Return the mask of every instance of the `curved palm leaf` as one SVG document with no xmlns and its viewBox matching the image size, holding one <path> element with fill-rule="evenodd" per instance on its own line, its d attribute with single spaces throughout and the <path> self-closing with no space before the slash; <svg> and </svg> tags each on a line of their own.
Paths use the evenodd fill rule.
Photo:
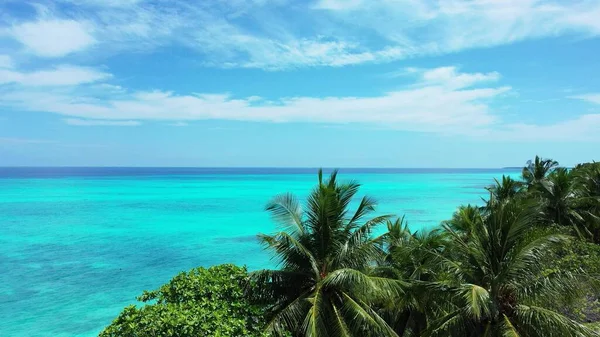
<svg viewBox="0 0 600 337">
<path fill-rule="evenodd" d="M 535 204 L 523 200 L 509 199 L 505 202 L 490 204 L 486 215 L 470 229 L 471 233 L 468 238 L 447 225 L 445 227 L 452 239 L 452 254 L 447 255 L 436 253 L 445 263 L 448 269 L 448 279 L 444 282 L 432 282 L 427 287 L 433 291 L 443 292 L 457 308 L 449 312 L 439 320 L 432 322 L 428 331 L 428 335 L 469 336 L 524 336 L 531 337 L 554 336 L 591 336 L 589 330 L 577 323 L 549 309 L 530 305 L 540 299 L 557 298 L 578 285 L 575 279 L 579 276 L 558 274 L 546 276 L 542 273 L 544 267 L 543 262 L 553 244 L 566 240 L 565 236 L 557 234 L 539 234 L 530 230 L 539 220 L 539 211 Z"/>
<path fill-rule="evenodd" d="M 349 207 L 360 186 L 357 182 L 338 183 L 336 170 L 325 181 L 321 169 L 318 175 L 318 183 L 307 198 L 304 210 L 293 195 L 285 194 L 276 197 L 266 206 L 273 219 L 284 226 L 280 232 L 270 235 L 259 235 L 261 241 L 279 263 L 280 271 L 261 271 L 254 274 L 254 278 L 265 290 L 265 298 L 270 298 L 272 302 L 270 313 L 272 318 L 267 328 L 268 332 L 277 335 L 286 330 L 294 336 L 330 337 L 341 336 L 395 336 L 392 329 L 370 306 L 373 301 L 380 298 L 399 297 L 404 290 L 401 282 L 381 277 L 368 276 L 365 272 L 371 269 L 374 261 L 382 260 L 383 252 L 379 243 L 371 237 L 373 229 L 387 220 L 389 216 L 368 217 L 375 209 L 375 201 L 367 197 L 362 198 L 356 210 L 350 212 Z M 293 275 L 297 278 L 293 280 L 288 279 Z"/>
</svg>

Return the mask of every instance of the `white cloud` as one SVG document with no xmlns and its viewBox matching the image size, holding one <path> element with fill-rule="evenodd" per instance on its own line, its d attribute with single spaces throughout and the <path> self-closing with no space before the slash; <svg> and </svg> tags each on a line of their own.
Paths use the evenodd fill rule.
<svg viewBox="0 0 600 337">
<path fill-rule="evenodd" d="M 95 82 L 107 79 L 112 76 L 107 73 L 99 71 L 93 68 L 66 65 L 62 65 L 50 70 L 42 70 L 31 72 L 22 72 L 10 70 L 0 70 L 0 84 L 15 83 L 28 86 L 70 86 L 87 83 Z"/>
<path fill-rule="evenodd" d="M 430 84 L 437 84 L 446 85 L 453 88 L 462 88 L 471 86 L 477 83 L 493 81 L 496 81 L 500 79 L 500 74 L 496 72 L 486 73 L 458 73 L 457 67 L 442 67 L 424 71 L 422 75 L 424 82 Z"/>
<path fill-rule="evenodd" d="M 109 95 L 86 96 L 81 93 L 74 94 L 69 92 L 47 90 L 41 91 L 33 89 L 8 92 L 0 96 L 0 103 L 21 109 L 49 112 L 86 120 L 68 120 L 69 124 L 86 125 L 99 122 L 87 120 L 98 120 L 130 123 L 135 120 L 155 120 L 171 122 L 181 122 L 212 119 L 272 122 L 359 123 L 385 125 L 405 130 L 450 133 L 468 133 L 474 129 L 497 124 L 497 118 L 491 114 L 487 102 L 509 91 L 510 87 L 494 86 L 472 88 L 476 84 L 489 84 L 490 76 L 480 76 L 476 74 L 464 74 L 456 70 L 435 78 L 435 83 L 419 81 L 417 85 L 371 97 L 289 97 L 271 101 L 255 96 L 244 98 L 234 98 L 224 94 L 204 94 L 200 93 L 183 95 L 161 91 L 123 93 L 116 97 Z M 96 94 L 100 87 L 95 85 L 92 92 Z M 469 81 L 462 80 L 467 75 Z"/>
<path fill-rule="evenodd" d="M 479 135 L 499 141 L 527 141 L 531 142 L 550 141 L 600 141 L 600 135 L 597 130 L 600 130 L 600 114 L 585 114 L 570 120 L 563 121 L 547 125 L 543 125 L 525 124 L 521 123 L 517 124 L 507 124 L 493 130 L 488 130 Z"/>
<path fill-rule="evenodd" d="M 600 13 L 600 2 L 584 1 L 561 5 L 552 2 L 535 0 L 509 0 L 395 1 L 381 0 L 359 1 L 325 0 L 306 7 L 298 6 L 286 10 L 273 6 L 249 6 L 250 15 L 238 14 L 251 23 L 253 30 L 229 17 L 230 11 L 216 5 L 187 8 L 190 17 L 180 16 L 163 25 L 166 15 L 147 11 L 143 17 L 138 15 L 130 23 L 141 36 L 158 29 L 158 36 L 170 36 L 178 31 L 178 42 L 201 52 L 209 63 L 222 66 L 249 67 L 276 69 L 305 66 L 338 66 L 374 62 L 386 62 L 414 56 L 454 52 L 466 49 L 506 44 L 527 39 L 561 35 L 571 33 L 587 36 L 600 34 L 600 24 L 592 13 Z M 286 18 L 278 15 L 283 15 L 301 18 L 306 27 L 301 30 L 286 22 Z M 149 20 L 154 20 L 162 24 L 159 28 Z M 193 24 L 191 19 L 202 25 Z M 189 32 L 180 31 L 188 28 Z"/>
<path fill-rule="evenodd" d="M 105 6 L 121 8 L 126 8 L 130 6 L 138 4 L 143 2 L 145 0 L 73 0 L 69 2 L 79 5 L 90 5 Z"/>
<path fill-rule="evenodd" d="M 363 0 L 320 0 L 312 7 L 316 9 L 339 10 L 344 10 L 353 9 L 363 4 Z"/>
<path fill-rule="evenodd" d="M 600 93 L 594 93 L 590 94 L 586 94 L 580 95 L 570 96 L 570 98 L 583 100 L 589 102 L 597 104 L 600 104 Z"/>
<path fill-rule="evenodd" d="M 1 55 L 0 53 L 0 69 L 9 69 L 14 67 L 14 64 L 11 57 L 7 55 Z"/>
<path fill-rule="evenodd" d="M 31 52 L 42 57 L 61 57 L 88 48 L 96 42 L 90 31 L 89 25 L 73 20 L 65 20 L 53 19 L 30 22 L 26 22 L 12 27 L 11 32 L 13 37 L 24 45 Z"/>
<path fill-rule="evenodd" d="M 329 11 L 332 18 L 348 28 L 356 24 L 360 25 L 362 30 L 370 31 L 402 47 L 411 48 L 416 55 L 447 53 L 473 48 L 495 46 L 533 38 L 550 37 L 572 33 L 587 36 L 600 34 L 600 22 L 591 18 L 600 14 L 600 1 L 576 1 L 564 3 L 536 0 L 495 0 L 397 1 L 373 0 L 363 2 L 358 6 L 345 7 L 339 9 L 333 8 Z"/>
<path fill-rule="evenodd" d="M 40 139 L 20 138 L 16 138 L 0 137 L 0 145 L 3 144 L 8 144 L 12 145 L 21 144 L 41 144 L 56 143 L 55 141 L 49 140 Z"/>
<path fill-rule="evenodd" d="M 68 117 L 64 122 L 78 126 L 137 126 L 143 121 L 161 121 L 171 125 L 182 126 L 193 120 L 228 120 L 284 123 L 289 122 L 308 122 L 329 125 L 352 123 L 379 126 L 409 131 L 461 135 L 487 140 L 520 141 L 550 141 L 563 140 L 600 141 L 600 114 L 575 115 L 572 119 L 545 125 L 506 122 L 491 108 L 497 99 L 510 91 L 510 87 L 493 84 L 501 78 L 497 72 L 479 73 L 465 73 L 452 66 L 430 69 L 411 69 L 408 73 L 416 79 L 415 83 L 404 88 L 370 97 L 292 97 L 270 100 L 256 96 L 237 98 L 224 94 L 180 94 L 162 91 L 131 91 L 121 87 L 101 83 L 88 85 L 75 90 L 64 90 L 59 86 L 41 87 L 30 85 L 0 89 L 0 105 L 14 109 L 54 113 Z M 598 94 L 591 94 L 575 97 L 598 103 Z"/>
<path fill-rule="evenodd" d="M 122 121 L 100 120 L 89 120 L 81 119 L 69 118 L 64 120 L 67 124 L 75 126 L 137 126 L 142 124 L 138 121 Z"/>
<path fill-rule="evenodd" d="M 63 8 L 59 19 L 45 13 L 39 21 L 17 24 L 11 28 L 14 36 L 39 55 L 56 57 L 83 50 L 95 44 L 94 53 L 98 57 L 111 53 L 183 46 L 196 52 L 204 64 L 221 67 L 245 67 L 275 70 L 311 66 L 342 66 L 365 63 L 387 62 L 423 55 L 433 55 L 456 52 L 467 49 L 501 45 L 529 39 L 567 35 L 585 37 L 600 35 L 600 1 L 582 0 L 565 3 L 548 0 L 404 0 L 400 1 L 378 0 L 325 0 L 301 2 L 287 7 L 284 1 L 241 1 L 153 2 L 149 0 L 106 1 L 94 0 L 56 0 L 70 5 Z"/>
</svg>

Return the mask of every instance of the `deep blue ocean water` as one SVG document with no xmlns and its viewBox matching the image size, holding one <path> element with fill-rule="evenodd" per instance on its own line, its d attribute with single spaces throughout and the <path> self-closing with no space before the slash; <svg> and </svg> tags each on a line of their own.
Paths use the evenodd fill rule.
<svg viewBox="0 0 600 337">
<path fill-rule="evenodd" d="M 177 273 L 194 267 L 225 263 L 245 264 L 251 269 L 273 266 L 254 238 L 258 232 L 274 232 L 275 226 L 264 211 L 264 206 L 273 195 L 291 191 L 303 199 L 316 182 L 316 169 L 240 168 L 0 168 L 0 336 L 96 336 L 126 305 L 135 303 L 135 298 L 145 289 L 153 289 L 166 282 Z M 378 213 L 404 215 L 413 229 L 427 229 L 450 217 L 457 205 L 469 203 L 480 203 L 486 192 L 483 188 L 504 174 L 516 177 L 520 173 L 513 169 L 341 169 L 340 180 L 357 180 L 363 184 L 360 195 L 368 194 L 379 201 Z"/>
</svg>

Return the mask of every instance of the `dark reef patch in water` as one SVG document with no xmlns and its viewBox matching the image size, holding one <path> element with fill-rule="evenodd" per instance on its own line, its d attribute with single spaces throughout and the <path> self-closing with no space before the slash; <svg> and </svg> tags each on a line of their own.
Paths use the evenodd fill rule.
<svg viewBox="0 0 600 337">
<path fill-rule="evenodd" d="M 220 237 L 212 239 L 213 242 L 221 242 L 240 243 L 249 243 L 254 242 L 258 243 L 258 240 L 256 235 L 249 235 L 245 236 L 227 237 Z"/>
</svg>

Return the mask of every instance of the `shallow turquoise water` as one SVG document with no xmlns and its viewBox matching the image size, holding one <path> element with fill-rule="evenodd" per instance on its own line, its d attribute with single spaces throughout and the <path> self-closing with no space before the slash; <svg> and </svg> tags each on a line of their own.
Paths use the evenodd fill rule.
<svg viewBox="0 0 600 337">
<path fill-rule="evenodd" d="M 316 174 L 301 171 L 293 173 L 254 170 L 248 173 L 226 170 L 219 173 L 154 171 L 150 174 L 137 175 L 129 171 L 120 176 L 118 171 L 105 174 L 100 170 L 92 174 L 21 174 L 15 169 L 8 173 L 0 171 L 0 313 L 0 336 L 94 336 L 145 289 L 153 289 L 166 282 L 176 273 L 195 267 L 229 262 L 247 265 L 251 270 L 269 266 L 269 257 L 261 250 L 254 237 L 259 232 L 272 232 L 275 227 L 263 210 L 266 202 L 274 195 L 290 191 L 303 198 L 316 181 Z M 503 174 L 517 175 L 515 171 L 487 170 L 452 170 L 420 173 L 416 171 L 377 173 L 353 170 L 340 175 L 342 180 L 355 179 L 364 184 L 361 193 L 373 196 L 379 201 L 378 213 L 405 214 L 412 229 L 429 228 L 450 217 L 457 204 L 478 203 L 485 194 L 484 187 Z"/>
</svg>

